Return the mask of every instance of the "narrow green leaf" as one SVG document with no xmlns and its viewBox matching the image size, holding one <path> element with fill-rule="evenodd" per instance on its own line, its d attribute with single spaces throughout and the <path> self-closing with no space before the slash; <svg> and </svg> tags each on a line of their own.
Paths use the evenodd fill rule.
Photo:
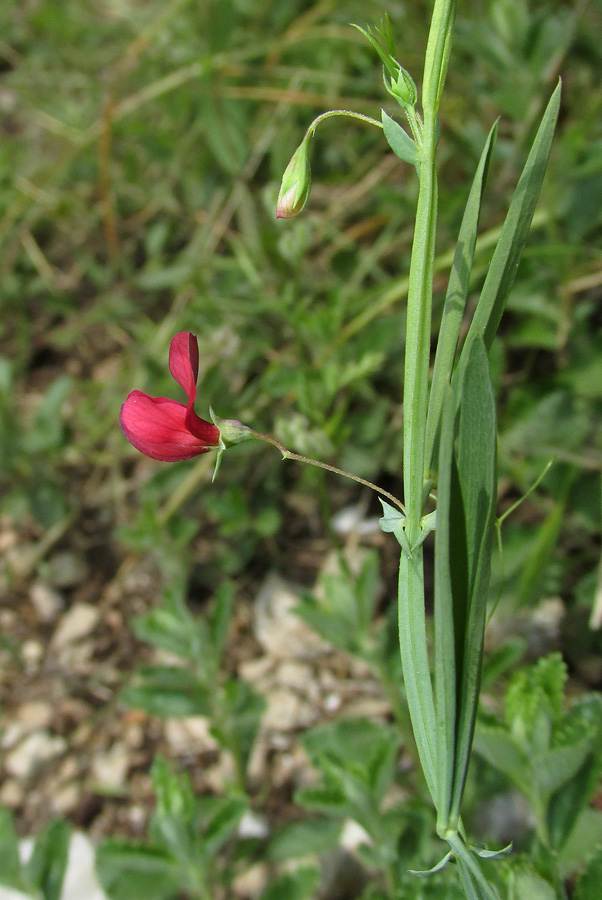
<svg viewBox="0 0 602 900">
<path fill-rule="evenodd" d="M 435 450 L 436 437 L 441 415 L 445 387 L 450 381 L 469 289 L 483 195 L 497 133 L 497 121 L 490 131 L 479 161 L 466 205 L 459 233 L 445 299 L 441 324 L 438 336 L 429 401 L 426 430 L 425 477 L 429 476 Z"/>
<path fill-rule="evenodd" d="M 428 870 L 418 870 L 410 869 L 409 872 L 414 875 L 421 878 L 429 876 L 443 870 L 453 855 L 451 850 L 444 855 L 442 859 Z"/>
<path fill-rule="evenodd" d="M 450 555 L 452 539 L 451 503 L 454 444 L 456 417 L 456 403 L 452 388 L 448 385 L 444 390 L 439 453 L 439 481 L 437 493 L 437 508 L 438 522 L 435 538 L 434 640 L 434 680 L 435 706 L 437 717 L 437 791 L 438 831 L 444 829 L 448 821 L 452 800 L 456 736 L 456 695 L 458 678 L 455 641 L 454 604 Z"/>
<path fill-rule="evenodd" d="M 0 885 L 24 891 L 28 888 L 23 876 L 20 862 L 18 840 L 12 813 L 4 807 L 0 807 L 0 856 L 2 863 L 0 870 Z"/>
<path fill-rule="evenodd" d="M 228 582 L 221 585 L 216 594 L 209 618 L 209 624 L 213 648 L 214 666 L 218 668 L 224 649 L 227 638 L 228 629 L 230 624 L 234 597 L 234 593 L 232 584 Z"/>
<path fill-rule="evenodd" d="M 421 544 L 410 556 L 402 551 L 400 562 L 398 596 L 398 618 L 401 659 L 406 696 L 417 750 L 431 797 L 436 803 L 437 793 L 437 776 L 436 753 L 437 731 L 435 708 L 428 656 L 424 600 L 423 548 Z"/>
<path fill-rule="evenodd" d="M 489 883 L 482 870 L 479 860 L 467 846 L 458 834 L 451 834 L 447 837 L 448 842 L 454 853 L 457 862 L 462 883 L 467 897 L 471 900 L 499 900 L 499 895 L 493 886 Z"/>
<path fill-rule="evenodd" d="M 388 143 L 391 149 L 399 158 L 415 167 L 418 172 L 420 168 L 420 159 L 417 146 L 414 141 L 407 133 L 399 123 L 398 123 L 383 110 L 381 110 L 383 130 Z"/>
<path fill-rule="evenodd" d="M 428 114 L 436 117 L 446 76 L 451 44 L 451 37 L 455 15 L 455 0 L 435 0 L 425 58 L 422 94 L 422 102 L 425 118 Z"/>
<path fill-rule="evenodd" d="M 479 690 L 495 496 L 495 453 L 496 445 L 495 408 L 489 377 L 487 354 L 482 340 L 475 339 L 461 384 L 457 379 L 444 393 L 439 454 L 439 481 L 437 495 L 437 524 L 435 546 L 435 699 L 437 715 L 438 828 L 440 832 L 457 823 L 472 741 Z"/>
<path fill-rule="evenodd" d="M 471 751 L 480 686 L 488 590 L 491 562 L 493 527 L 496 499 L 496 414 L 486 349 L 482 340 L 478 337 L 473 340 L 462 384 L 456 452 L 459 495 L 453 501 L 457 508 L 450 519 L 458 524 L 463 513 L 465 534 L 451 533 L 451 573 L 454 584 L 455 632 L 458 658 L 458 711 L 452 816 L 454 821 L 459 817 L 461 800 Z M 462 566 L 461 555 L 463 548 L 466 555 L 466 569 Z"/>
<path fill-rule="evenodd" d="M 71 824 L 65 820 L 61 819 L 51 822 L 37 837 L 32 855 L 25 868 L 30 881 L 40 890 L 44 900 L 59 900 L 67 866 L 71 833 Z"/>
<path fill-rule="evenodd" d="M 528 233 L 546 169 L 559 110 L 561 87 L 560 82 L 548 104 L 511 202 L 487 275 L 461 356 L 459 366 L 463 367 L 467 361 L 466 353 L 472 338 L 477 334 L 483 334 L 486 348 L 490 348 L 516 275 L 517 268 Z"/>
</svg>

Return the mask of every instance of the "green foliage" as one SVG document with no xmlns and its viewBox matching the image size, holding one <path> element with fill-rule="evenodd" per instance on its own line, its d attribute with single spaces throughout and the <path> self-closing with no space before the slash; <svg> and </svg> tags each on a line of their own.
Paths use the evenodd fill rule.
<svg viewBox="0 0 602 900">
<path fill-rule="evenodd" d="M 602 850 L 600 847 L 597 852 L 590 858 L 585 869 L 581 874 L 578 880 L 574 896 L 576 900 L 595 900 L 596 896 L 599 892 L 602 875 Z"/>
<path fill-rule="evenodd" d="M 379 581 L 378 555 L 370 552 L 365 558 L 358 574 L 354 575 L 343 557 L 338 557 L 339 571 L 335 573 L 325 573 L 321 576 L 318 592 L 314 594 L 306 594 L 296 609 L 297 614 L 320 635 L 335 646 L 370 662 L 375 657 L 374 636 L 375 627 L 373 620 L 378 593 Z"/>
<path fill-rule="evenodd" d="M 185 603 L 185 584 L 176 581 L 166 592 L 164 604 L 134 620 L 133 629 L 139 639 L 178 658 L 180 663 L 174 665 L 156 664 L 139 666 L 134 672 L 132 682 L 121 693 L 121 700 L 131 706 L 143 709 L 150 714 L 165 717 L 207 716 L 210 720 L 212 733 L 222 747 L 233 755 L 239 787 L 243 788 L 247 763 L 265 705 L 264 699 L 247 683 L 233 678 L 224 678 L 221 674 L 221 662 L 226 643 L 233 602 L 233 587 L 226 583 L 218 590 L 208 613 L 202 616 L 193 616 Z"/>
<path fill-rule="evenodd" d="M 218 797 L 205 798 L 194 795 L 189 776 L 176 774 L 164 758 L 157 756 L 154 762 L 152 773 L 156 804 L 149 828 L 150 844 L 134 843 L 126 840 L 108 839 L 102 842 L 98 850 L 96 866 L 101 884 L 112 900 L 134 900 L 137 891 L 155 900 L 166 900 L 185 890 L 191 897 L 204 898 L 216 882 L 217 853 L 232 836 L 247 805 L 246 798 L 235 792 Z"/>
<path fill-rule="evenodd" d="M 529 801 L 537 823 L 537 834 L 544 846 L 557 850 L 564 846 L 596 787 L 602 768 L 600 741 L 602 725 L 602 702 L 599 694 L 586 695 L 574 701 L 566 709 L 564 699 L 565 665 L 557 654 L 540 660 L 533 668 L 516 673 L 506 692 L 505 724 L 482 723 L 477 730 L 474 749 L 492 765 L 507 776 Z"/>
<path fill-rule="evenodd" d="M 41 900 L 60 900 L 67 863 L 69 842 L 71 835 L 71 826 L 67 821 L 60 819 L 51 821 L 37 836 L 30 857 L 26 863 L 21 863 L 17 835 L 12 816 L 6 808 L 0 807 L 0 858 L 2 862 L 0 869 L 0 884 L 27 894 L 33 894 Z"/>
<path fill-rule="evenodd" d="M 475 338 L 461 379 L 454 380 L 455 389 L 448 389 L 441 427 L 439 462 L 439 479 L 435 549 L 435 641 L 434 650 L 435 696 L 438 719 L 437 748 L 437 794 L 438 826 L 440 834 L 457 826 L 470 755 L 479 694 L 492 543 L 492 529 L 496 498 L 496 432 L 495 409 L 485 346 L 481 338 Z"/>
<path fill-rule="evenodd" d="M 291 873 L 286 873 L 276 878 L 259 896 L 259 900 L 305 900 L 315 896 L 315 892 L 319 885 L 319 873 L 316 868 L 307 866 L 297 868 Z"/>
</svg>

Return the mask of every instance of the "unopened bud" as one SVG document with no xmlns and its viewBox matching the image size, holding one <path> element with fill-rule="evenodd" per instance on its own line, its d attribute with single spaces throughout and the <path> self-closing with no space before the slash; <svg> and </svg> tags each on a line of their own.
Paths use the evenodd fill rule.
<svg viewBox="0 0 602 900">
<path fill-rule="evenodd" d="M 307 136 L 294 153 L 284 173 L 279 194 L 277 208 L 277 218 L 291 218 L 299 214 L 306 204 L 311 189 L 311 172 L 309 160 L 309 139 Z"/>
<path fill-rule="evenodd" d="M 385 85 L 389 93 L 394 96 L 403 108 L 409 108 L 414 109 L 417 101 L 417 91 L 415 83 L 409 73 L 395 61 L 398 68 L 397 78 L 390 78 L 388 83 L 385 77 Z"/>
</svg>

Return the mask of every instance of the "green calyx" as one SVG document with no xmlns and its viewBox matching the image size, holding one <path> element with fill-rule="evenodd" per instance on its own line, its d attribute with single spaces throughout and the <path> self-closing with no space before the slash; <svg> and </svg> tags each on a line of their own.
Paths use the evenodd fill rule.
<svg viewBox="0 0 602 900">
<path fill-rule="evenodd" d="M 292 218 L 299 214 L 304 207 L 309 196 L 311 185 L 311 172 L 309 160 L 309 131 L 293 155 L 284 173 L 278 198 L 277 209 L 277 218 Z"/>
</svg>

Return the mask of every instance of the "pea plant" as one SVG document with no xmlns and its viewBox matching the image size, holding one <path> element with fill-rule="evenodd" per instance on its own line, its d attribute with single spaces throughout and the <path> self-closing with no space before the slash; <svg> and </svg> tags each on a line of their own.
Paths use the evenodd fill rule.
<svg viewBox="0 0 602 900">
<path fill-rule="evenodd" d="M 258 439 L 274 444 L 285 458 L 325 467 L 368 485 L 380 494 L 383 507 L 382 530 L 393 534 L 400 546 L 398 605 L 398 638 L 406 701 L 418 755 L 436 815 L 436 834 L 448 847 L 435 871 L 454 860 L 465 897 L 494 899 L 498 894 L 483 871 L 482 859 L 506 853 L 510 848 L 483 849 L 472 844 L 462 822 L 462 804 L 473 741 L 479 696 L 496 505 L 496 416 L 488 356 L 513 283 L 543 180 L 559 110 L 560 84 L 548 102 L 513 197 L 475 307 L 468 323 L 466 309 L 482 199 L 496 137 L 496 124 L 491 127 L 469 192 L 450 273 L 431 374 L 432 300 L 438 201 L 437 152 L 440 107 L 450 55 L 455 14 L 455 0 L 436 0 L 431 21 L 420 95 L 414 79 L 398 60 L 392 30 L 386 16 L 380 26 L 359 29 L 382 60 L 385 88 L 400 107 L 401 123 L 383 111 L 380 120 L 347 110 L 330 110 L 314 119 L 284 173 L 278 204 L 278 218 L 298 216 L 309 199 L 311 183 L 309 152 L 311 139 L 319 123 L 337 116 L 349 116 L 382 130 L 387 143 L 404 164 L 413 168 L 419 184 L 407 303 L 403 392 L 403 502 L 377 486 L 321 462 L 290 452 L 276 439 L 233 420 L 223 420 L 213 413 L 211 422 L 200 419 L 194 410 L 199 359 L 195 336 L 184 331 L 171 341 L 170 372 L 187 394 L 187 404 L 134 391 L 126 398 L 121 415 L 122 430 L 135 447 L 157 460 L 176 461 L 217 449 L 216 469 L 226 448 L 243 440 Z M 427 638 L 424 541 L 434 531 L 434 628 L 431 654 Z M 463 323 L 467 323 L 466 336 L 460 340 Z"/>
</svg>

